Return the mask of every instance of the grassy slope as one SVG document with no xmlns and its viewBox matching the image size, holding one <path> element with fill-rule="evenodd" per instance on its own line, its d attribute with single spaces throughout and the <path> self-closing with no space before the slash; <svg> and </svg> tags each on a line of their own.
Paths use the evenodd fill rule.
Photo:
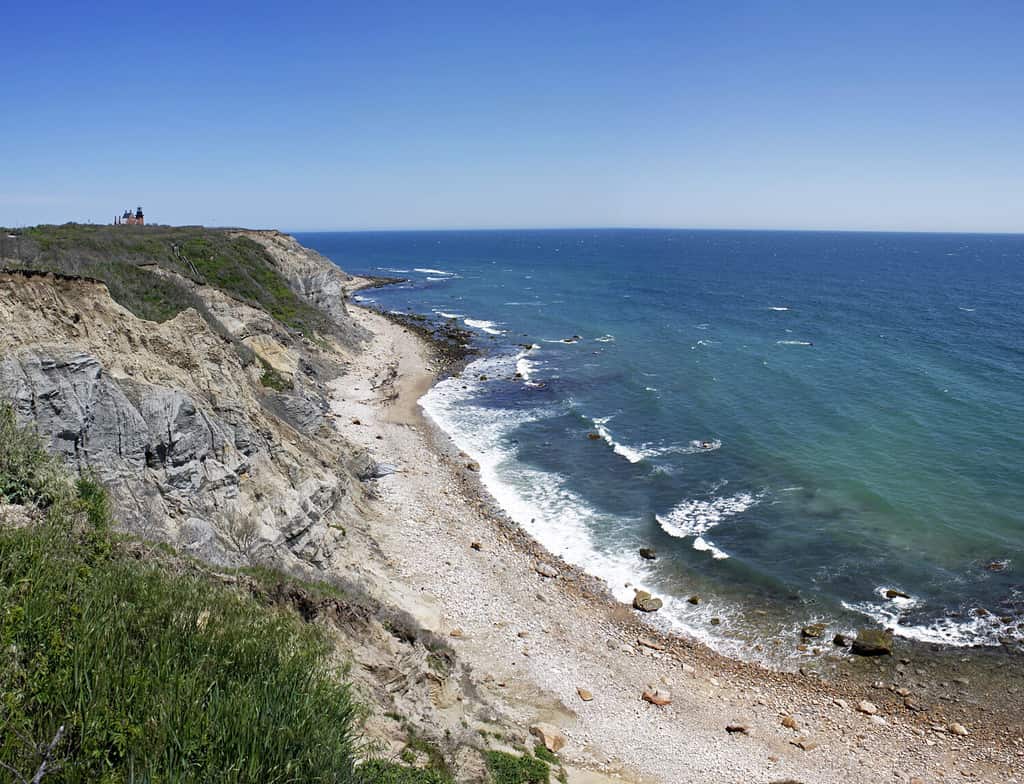
<svg viewBox="0 0 1024 784">
<path fill-rule="evenodd" d="M 269 313 L 282 323 L 309 336 L 331 329 L 327 316 L 295 294 L 273 264 L 264 247 L 245 237 L 232 237 L 227 230 L 198 227 L 63 225 L 44 225 L 18 231 L 17 239 L 8 238 L 4 229 L 0 255 L 12 259 L 17 266 L 98 278 L 107 284 L 115 300 L 141 318 L 162 322 L 189 307 L 198 307 L 198 300 L 186 289 L 153 273 L 148 267 L 157 265 L 200 283 L 213 285 Z"/>
</svg>

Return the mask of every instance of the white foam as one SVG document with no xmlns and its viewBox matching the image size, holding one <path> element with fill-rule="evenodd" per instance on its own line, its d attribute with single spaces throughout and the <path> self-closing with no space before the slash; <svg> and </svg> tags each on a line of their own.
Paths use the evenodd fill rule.
<svg viewBox="0 0 1024 784">
<path fill-rule="evenodd" d="M 429 268 L 414 268 L 414 271 L 431 275 L 439 275 L 450 276 L 455 274 L 453 273 L 442 270 Z"/>
<path fill-rule="evenodd" d="M 775 344 L 780 345 L 808 346 L 813 345 L 810 341 L 790 340 L 778 340 Z"/>
<path fill-rule="evenodd" d="M 634 523 L 593 508 L 583 498 L 567 487 L 567 478 L 557 473 L 538 470 L 519 463 L 508 436 L 522 424 L 565 414 L 566 404 L 525 411 L 473 405 L 472 399 L 486 387 L 478 376 L 498 377 L 507 375 L 519 357 L 508 354 L 482 358 L 471 363 L 460 377 L 447 379 L 434 386 L 419 401 L 428 417 L 450 436 L 455 444 L 480 466 L 480 480 L 512 521 L 518 524 L 546 549 L 605 582 L 616 599 L 631 603 L 636 587 L 657 587 L 654 568 L 636 553 L 642 542 L 628 541 L 609 547 L 599 547 L 591 530 L 635 530 Z M 699 639 L 722 653 L 742 654 L 742 644 L 738 638 L 708 624 L 711 616 L 732 617 L 739 611 L 708 601 L 695 608 L 682 597 L 659 594 L 664 603 L 662 610 L 645 621 L 666 630 Z"/>
<path fill-rule="evenodd" d="M 465 318 L 464 322 L 467 326 L 481 330 L 489 334 L 496 335 L 504 334 L 503 330 L 497 329 L 495 322 L 484 320 Z"/>
<path fill-rule="evenodd" d="M 433 282 L 446 281 L 450 280 L 458 276 L 444 277 L 435 277 L 427 276 L 425 280 Z"/>
<path fill-rule="evenodd" d="M 728 554 L 718 548 L 704 536 L 710 530 L 719 525 L 722 521 L 745 511 L 760 500 L 762 494 L 741 493 L 728 497 L 718 496 L 709 500 L 693 499 L 682 501 L 664 516 L 656 514 L 656 519 L 664 532 L 676 538 L 695 537 L 692 545 L 695 550 L 711 552 L 712 556 L 717 559 L 727 558 Z"/>
<path fill-rule="evenodd" d="M 456 319 L 463 318 L 464 314 L 453 313 L 449 313 L 439 310 L 434 310 L 433 312 L 438 315 L 444 318 L 449 319 Z"/>
<path fill-rule="evenodd" d="M 938 644 L 954 647 L 993 646 L 1001 644 L 999 637 L 1013 634 L 1012 629 L 1003 625 L 992 615 L 981 617 L 974 615 L 967 618 L 938 618 L 928 623 L 916 624 L 905 624 L 901 620 L 907 606 L 888 600 L 884 603 L 862 602 L 841 602 L 846 609 L 865 615 L 900 637 L 930 644 Z M 875 591 L 884 593 L 884 587 Z"/>
<path fill-rule="evenodd" d="M 781 312 L 789 311 L 790 308 L 786 306 L 771 306 L 767 309 L 774 311 Z"/>
<path fill-rule="evenodd" d="M 595 338 L 595 341 L 604 343 L 616 341 L 614 335 L 607 334 L 601 337 Z"/>
<path fill-rule="evenodd" d="M 379 270 L 388 272 L 397 273 L 409 273 L 410 271 L 409 269 L 389 268 L 382 267 L 378 267 Z"/>
<path fill-rule="evenodd" d="M 612 446 L 614 452 L 624 457 L 631 463 L 637 463 L 642 461 L 648 455 L 647 451 L 632 448 L 616 441 L 611 434 L 606 425 L 612 417 L 592 418 L 597 432 L 605 442 Z"/>
</svg>

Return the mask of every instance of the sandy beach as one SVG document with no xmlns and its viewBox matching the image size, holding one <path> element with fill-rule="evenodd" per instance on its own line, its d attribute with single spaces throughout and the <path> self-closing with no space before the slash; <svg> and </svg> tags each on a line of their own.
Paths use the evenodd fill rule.
<svg viewBox="0 0 1024 784">
<path fill-rule="evenodd" d="M 375 588 L 415 616 L 425 627 L 448 638 L 474 674 L 475 685 L 522 733 L 538 721 L 558 726 L 568 741 L 561 753 L 573 782 L 619 781 L 672 784 L 691 782 L 928 782 L 965 780 L 1008 783 L 1024 780 L 1024 741 L 1019 736 L 1021 723 L 976 698 L 944 697 L 934 690 L 956 691 L 943 670 L 930 670 L 908 658 L 856 662 L 829 681 L 799 673 L 781 673 L 720 656 L 696 642 L 662 636 L 643 623 L 640 613 L 611 599 L 598 582 L 548 554 L 497 510 L 480 483 L 473 463 L 424 417 L 417 402 L 441 372 L 441 361 L 425 338 L 373 311 L 353 305 L 352 316 L 374 336 L 331 387 L 336 426 L 346 437 L 395 470 L 377 480 L 367 531 L 383 556 Z M 657 696 L 658 706 L 643 698 L 644 691 Z"/>
</svg>

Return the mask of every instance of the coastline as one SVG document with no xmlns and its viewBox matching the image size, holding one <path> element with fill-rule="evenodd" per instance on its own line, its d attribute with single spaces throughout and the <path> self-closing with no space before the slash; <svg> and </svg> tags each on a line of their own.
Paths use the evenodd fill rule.
<svg viewBox="0 0 1024 784">
<path fill-rule="evenodd" d="M 775 781 L 789 777 L 802 782 L 928 780 L 965 771 L 978 781 L 1012 781 L 1024 767 L 1024 745 L 1017 745 L 1012 718 L 986 706 L 985 694 L 968 699 L 932 697 L 924 680 L 949 687 L 963 654 L 955 652 L 924 661 L 901 648 L 898 659 L 853 661 L 822 679 L 813 674 L 780 672 L 720 655 L 698 642 L 663 634 L 641 621 L 636 612 L 612 598 L 601 581 L 554 557 L 505 516 L 450 438 L 424 415 L 417 400 L 443 374 L 457 368 L 459 360 L 438 351 L 417 317 L 394 317 L 358 305 L 349 311 L 372 335 L 371 342 L 333 386 L 335 420 L 343 434 L 398 470 L 377 480 L 370 529 L 394 574 L 382 576 L 391 597 L 431 630 L 448 637 L 479 675 L 479 686 L 519 725 L 548 720 L 562 728 L 570 742 L 562 754 L 569 764 L 636 782 Z M 672 692 L 672 704 L 661 708 L 643 701 L 640 694 L 650 686 Z M 855 710 L 860 700 L 873 701 L 885 723 Z M 971 735 L 960 738 L 947 730 L 954 721 L 966 726 Z M 926 712 L 908 708 L 907 697 L 931 704 Z M 370 279 L 354 279 L 346 294 L 374 284 Z M 537 573 L 540 562 L 557 571 L 556 578 Z M 576 689 L 593 691 L 593 701 L 582 701 Z M 748 733 L 726 731 L 729 724 L 748 726 Z M 780 724 L 788 715 L 798 729 Z"/>
</svg>

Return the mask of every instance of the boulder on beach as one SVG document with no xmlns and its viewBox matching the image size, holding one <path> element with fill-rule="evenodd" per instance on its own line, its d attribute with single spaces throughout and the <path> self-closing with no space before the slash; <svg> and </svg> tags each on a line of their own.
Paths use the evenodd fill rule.
<svg viewBox="0 0 1024 784">
<path fill-rule="evenodd" d="M 888 630 L 864 628 L 859 630 L 852 644 L 852 652 L 857 655 L 866 656 L 893 655 L 893 633 Z"/>
<path fill-rule="evenodd" d="M 652 596 L 649 592 L 641 590 L 636 590 L 633 602 L 634 608 L 643 612 L 654 612 L 660 609 L 663 605 L 662 600 Z"/>
<path fill-rule="evenodd" d="M 550 752 L 557 752 L 565 746 L 567 742 L 566 736 L 559 728 L 551 724 L 542 722 L 531 726 L 529 729 L 531 735 L 537 737 Z"/>
</svg>

